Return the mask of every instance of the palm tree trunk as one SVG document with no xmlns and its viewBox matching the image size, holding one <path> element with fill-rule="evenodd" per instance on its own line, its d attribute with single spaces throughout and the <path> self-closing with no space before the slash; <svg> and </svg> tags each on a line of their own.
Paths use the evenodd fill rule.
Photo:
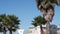
<svg viewBox="0 0 60 34">
<path fill-rule="evenodd" d="M 42 24 L 41 26 L 40 24 L 40 27 L 41 31 L 40 30 L 41 34 L 43 34 Z"/>
<path fill-rule="evenodd" d="M 10 34 L 12 34 L 12 31 L 10 29 Z"/>
<path fill-rule="evenodd" d="M 3 33 L 6 34 L 6 28 L 4 26 Z"/>
<path fill-rule="evenodd" d="M 48 19 L 46 24 L 47 34 L 51 34 L 50 27 L 50 23 L 48 22 L 52 22 L 52 21 L 54 14 L 54 7 L 53 6 L 49 6 L 48 10 L 47 8 L 48 13 L 46 14 L 50 17 L 47 17 Z"/>
<path fill-rule="evenodd" d="M 3 33 L 6 34 L 6 31 L 4 29 Z"/>
<path fill-rule="evenodd" d="M 48 22 L 47 21 L 46 26 L 47 34 L 50 34 L 50 23 Z"/>
</svg>

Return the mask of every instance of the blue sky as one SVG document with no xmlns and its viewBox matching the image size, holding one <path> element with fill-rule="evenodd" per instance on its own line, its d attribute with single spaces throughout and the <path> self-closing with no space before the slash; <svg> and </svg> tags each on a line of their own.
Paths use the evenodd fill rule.
<svg viewBox="0 0 60 34">
<path fill-rule="evenodd" d="M 0 0 L 0 14 L 5 14 L 3 13 L 9 14 L 13 14 L 17 16 L 21 21 L 21 23 L 20 21 L 21 25 L 19 25 L 21 29 L 25 29 L 26 33 L 28 31 L 29 27 L 29 25 L 30 27 L 33 19 L 33 18 L 39 15 L 41 15 L 41 14 L 37 8 L 36 5 L 35 0 Z M 50 24 L 53 24 L 60 25 L 60 7 L 55 6 L 55 15 L 52 23 Z"/>
</svg>

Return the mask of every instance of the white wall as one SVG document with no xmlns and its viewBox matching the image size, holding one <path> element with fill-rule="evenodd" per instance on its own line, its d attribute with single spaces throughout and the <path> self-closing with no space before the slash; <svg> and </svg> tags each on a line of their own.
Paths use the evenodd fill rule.
<svg viewBox="0 0 60 34">
<path fill-rule="evenodd" d="M 20 29 L 18 30 L 18 34 L 24 34 L 24 30 Z"/>
</svg>

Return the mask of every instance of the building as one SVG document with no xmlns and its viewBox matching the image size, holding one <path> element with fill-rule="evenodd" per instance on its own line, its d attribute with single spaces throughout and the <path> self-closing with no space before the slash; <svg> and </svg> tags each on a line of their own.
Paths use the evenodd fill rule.
<svg viewBox="0 0 60 34">
<path fill-rule="evenodd" d="M 41 34 L 40 30 L 41 32 L 40 27 L 41 26 L 34 27 L 31 26 L 29 29 L 30 29 L 30 34 Z M 50 28 L 51 34 L 60 34 L 60 27 L 58 27 L 55 25 L 51 25 Z M 46 25 L 43 25 L 43 34 L 46 34 Z"/>
<path fill-rule="evenodd" d="M 29 29 L 30 29 L 30 34 L 40 34 L 40 26 L 34 27 L 31 26 Z"/>
</svg>

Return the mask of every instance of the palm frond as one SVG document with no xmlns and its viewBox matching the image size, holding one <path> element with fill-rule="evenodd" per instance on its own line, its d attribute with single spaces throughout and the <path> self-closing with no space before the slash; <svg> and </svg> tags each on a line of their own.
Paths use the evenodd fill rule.
<svg viewBox="0 0 60 34">
<path fill-rule="evenodd" d="M 36 17 L 35 17 L 33 21 L 31 22 L 33 22 L 32 25 L 37 26 L 43 24 L 47 23 L 46 22 L 46 21 L 43 17 L 39 16 L 38 16 Z"/>
</svg>

